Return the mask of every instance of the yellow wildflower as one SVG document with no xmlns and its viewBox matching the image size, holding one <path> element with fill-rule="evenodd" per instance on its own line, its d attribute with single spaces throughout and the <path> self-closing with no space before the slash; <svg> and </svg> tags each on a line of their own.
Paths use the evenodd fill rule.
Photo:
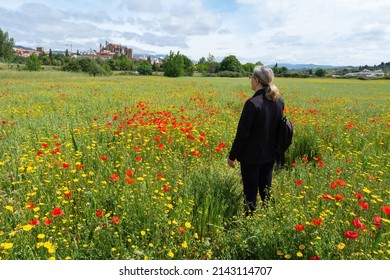
<svg viewBox="0 0 390 280">
<path fill-rule="evenodd" d="M 338 249 L 343 250 L 344 249 L 346 245 L 343 243 L 341 243 L 337 245 Z"/>
<path fill-rule="evenodd" d="M 29 224 L 27 225 L 26 225 L 22 227 L 24 231 L 30 231 L 33 227 L 33 226 Z"/>
<path fill-rule="evenodd" d="M 13 247 L 13 243 L 5 242 L 3 243 L 1 243 L 1 247 L 6 250 L 9 249 L 11 249 Z"/>
<path fill-rule="evenodd" d="M 38 234 L 37 238 L 40 239 L 44 239 L 45 238 L 45 234 L 41 234 L 43 233 L 39 234 Z"/>
</svg>

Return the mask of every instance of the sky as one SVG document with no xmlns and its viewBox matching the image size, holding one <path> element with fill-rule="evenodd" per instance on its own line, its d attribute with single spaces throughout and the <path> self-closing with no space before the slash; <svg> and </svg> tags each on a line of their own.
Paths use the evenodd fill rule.
<svg viewBox="0 0 390 280">
<path fill-rule="evenodd" d="M 132 48 L 135 54 L 158 54 L 167 55 L 171 51 L 180 52 L 196 62 L 202 57 L 214 56 L 218 62 L 228 55 L 234 55 L 243 63 L 260 61 L 266 65 L 278 63 L 309 64 L 344 66 L 376 65 L 390 61 L 390 0 L 384 0 L 212 0 L 43 0 L 1 0 L 0 5 L 0 28 L 15 40 L 15 44 L 33 48 L 42 47 L 46 50 L 66 50 L 78 51 L 98 50 L 100 45 L 107 41 Z"/>
</svg>

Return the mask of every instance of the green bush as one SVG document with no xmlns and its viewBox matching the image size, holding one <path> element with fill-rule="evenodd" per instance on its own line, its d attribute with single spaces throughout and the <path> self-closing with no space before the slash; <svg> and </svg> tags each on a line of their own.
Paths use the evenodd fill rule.
<svg viewBox="0 0 390 280">
<path fill-rule="evenodd" d="M 218 78 L 219 77 L 223 77 L 236 78 L 242 77 L 242 74 L 240 72 L 228 71 L 221 71 L 217 73 Z"/>
</svg>

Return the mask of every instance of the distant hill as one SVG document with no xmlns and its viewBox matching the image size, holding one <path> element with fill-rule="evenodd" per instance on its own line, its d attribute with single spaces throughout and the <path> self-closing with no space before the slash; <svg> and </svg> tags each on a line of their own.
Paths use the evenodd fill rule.
<svg viewBox="0 0 390 280">
<path fill-rule="evenodd" d="M 144 53 L 146 54 L 133 53 L 133 58 L 151 57 L 154 58 L 164 58 L 168 55 L 164 54 L 148 54 Z"/>
<path fill-rule="evenodd" d="M 20 45 L 14 45 L 13 47 L 15 48 L 29 50 L 36 50 L 34 49 L 29 47 L 25 47 Z"/>
<path fill-rule="evenodd" d="M 278 63 L 278 67 L 285 67 L 289 69 L 290 70 L 297 70 L 310 69 L 314 69 L 321 68 L 328 69 L 344 67 L 346 66 L 339 66 L 325 65 L 307 64 L 298 64 L 282 63 Z M 272 67 L 276 65 L 274 64 L 272 65 L 267 65 L 268 67 Z"/>
</svg>

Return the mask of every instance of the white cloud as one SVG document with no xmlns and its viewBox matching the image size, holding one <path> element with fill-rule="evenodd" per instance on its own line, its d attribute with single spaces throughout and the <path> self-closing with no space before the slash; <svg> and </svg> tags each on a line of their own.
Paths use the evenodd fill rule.
<svg viewBox="0 0 390 280">
<path fill-rule="evenodd" d="M 46 48 L 64 48 L 65 43 L 72 43 L 75 49 L 96 49 L 101 42 L 114 41 L 138 49 L 146 49 L 158 53 L 167 53 L 171 50 L 180 52 L 195 60 L 210 53 L 219 58 L 232 54 L 247 61 L 262 61 L 270 64 L 280 62 L 364 65 L 390 61 L 390 57 L 384 46 L 390 45 L 390 1 L 386 0 L 369 1 L 365 0 L 261 0 L 229 0 L 218 3 L 203 0 L 186 1 L 182 0 L 113 0 L 108 2 L 104 0 L 59 0 L 55 1 L 45 0 L 11 0 L 2 1 L 0 9 L 0 27 L 16 40 L 16 44 L 24 44 L 31 47 L 42 46 Z"/>
</svg>

